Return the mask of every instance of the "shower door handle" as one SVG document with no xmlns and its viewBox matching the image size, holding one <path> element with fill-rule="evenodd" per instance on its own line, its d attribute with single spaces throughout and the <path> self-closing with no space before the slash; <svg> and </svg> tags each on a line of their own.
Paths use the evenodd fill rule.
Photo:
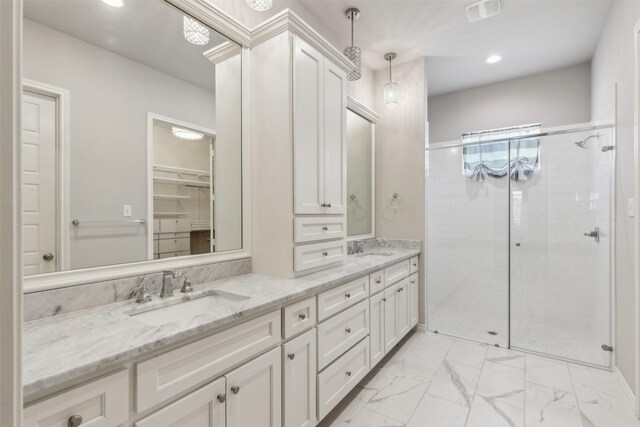
<svg viewBox="0 0 640 427">
<path fill-rule="evenodd" d="M 584 236 L 591 237 L 595 239 L 595 241 L 599 243 L 600 239 L 600 231 L 599 227 L 595 227 L 592 231 L 584 233 Z"/>
</svg>

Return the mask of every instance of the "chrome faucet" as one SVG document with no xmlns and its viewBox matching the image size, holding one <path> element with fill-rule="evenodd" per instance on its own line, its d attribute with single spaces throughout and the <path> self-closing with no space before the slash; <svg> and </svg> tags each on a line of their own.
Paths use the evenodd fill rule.
<svg viewBox="0 0 640 427">
<path fill-rule="evenodd" d="M 131 294 L 131 297 L 135 295 L 136 295 L 136 303 L 140 304 L 149 302 L 153 299 L 148 289 L 144 286 L 138 286 L 140 287 L 134 289 Z"/>
<path fill-rule="evenodd" d="M 162 285 L 160 294 L 160 298 L 165 298 L 174 296 L 173 289 L 173 280 L 176 276 L 176 273 L 173 271 L 163 271 L 162 276 Z"/>
<path fill-rule="evenodd" d="M 354 242 L 354 252 L 355 254 L 362 253 L 364 252 L 363 247 L 363 243 L 361 242 Z"/>
</svg>

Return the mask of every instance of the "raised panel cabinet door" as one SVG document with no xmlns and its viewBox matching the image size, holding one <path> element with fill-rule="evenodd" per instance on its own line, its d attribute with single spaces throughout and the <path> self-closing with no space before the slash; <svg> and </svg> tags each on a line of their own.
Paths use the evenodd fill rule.
<svg viewBox="0 0 640 427">
<path fill-rule="evenodd" d="M 227 399 L 227 422 L 226 427 L 281 427 L 281 349 L 277 348 L 243 365 L 226 375 Z"/>
<path fill-rule="evenodd" d="M 409 278 L 406 278 L 398 283 L 397 290 L 396 310 L 398 334 L 398 341 L 407 334 L 410 329 L 410 297 L 409 299 L 410 291 L 409 285 L 410 283 Z"/>
<path fill-rule="evenodd" d="M 294 36 L 293 41 L 293 125 L 294 169 L 294 214 L 311 214 L 324 213 L 324 169 L 323 142 L 324 138 L 323 117 L 324 113 L 323 104 L 324 91 L 323 72 L 323 66 L 324 60 L 321 54 L 303 41 Z"/>
<path fill-rule="evenodd" d="M 316 425 L 316 385 L 317 381 L 316 360 L 316 332 L 315 328 L 282 345 L 283 346 L 282 359 L 284 377 L 283 392 L 283 412 L 284 427 L 310 427 Z"/>
<path fill-rule="evenodd" d="M 385 341 L 384 337 L 385 327 L 385 297 L 384 292 L 380 292 L 370 297 L 370 360 L 370 365 L 372 369 L 385 355 Z"/>
<path fill-rule="evenodd" d="M 419 297 L 418 282 L 418 272 L 409 277 L 409 284 L 410 292 L 409 290 L 410 320 L 410 328 L 412 328 L 418 324 Z"/>
<path fill-rule="evenodd" d="M 324 70 L 324 191 L 325 213 L 332 214 L 344 214 L 346 199 L 346 73 L 326 59 Z"/>
<path fill-rule="evenodd" d="M 384 326 L 385 349 L 385 353 L 388 353 L 398 341 L 398 332 L 397 303 L 398 299 L 397 295 L 399 294 L 397 291 L 399 287 L 397 283 L 385 289 L 384 294 L 385 302 L 384 300 L 385 320 Z"/>
<path fill-rule="evenodd" d="M 173 403 L 135 423 L 134 427 L 225 427 L 226 422 L 225 405 L 226 395 L 225 378 L 221 378 L 193 392 Z"/>
</svg>

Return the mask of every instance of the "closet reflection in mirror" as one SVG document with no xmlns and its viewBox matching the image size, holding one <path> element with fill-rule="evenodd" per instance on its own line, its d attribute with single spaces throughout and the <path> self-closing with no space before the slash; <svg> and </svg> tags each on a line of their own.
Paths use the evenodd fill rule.
<svg viewBox="0 0 640 427">
<path fill-rule="evenodd" d="M 373 134 L 374 124 L 365 118 L 351 110 L 347 110 L 347 236 L 373 236 L 373 176 L 374 152 Z"/>
<path fill-rule="evenodd" d="M 238 249 L 242 249 L 241 47 L 164 1 L 126 1 L 117 9 L 100 0 L 24 0 L 24 37 L 22 145 L 24 275 L 28 275 Z"/>
</svg>

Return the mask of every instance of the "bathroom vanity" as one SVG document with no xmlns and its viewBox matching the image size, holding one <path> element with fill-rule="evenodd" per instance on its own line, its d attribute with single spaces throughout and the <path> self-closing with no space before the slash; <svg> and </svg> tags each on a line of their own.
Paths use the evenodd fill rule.
<svg viewBox="0 0 640 427">
<path fill-rule="evenodd" d="M 418 249 L 413 249 L 387 248 L 350 256 L 344 265 L 296 279 L 287 279 L 251 274 L 197 286 L 193 293 L 158 299 L 146 304 L 139 304 L 132 300 L 25 323 L 25 427 L 70 425 L 159 427 L 180 425 L 205 426 L 312 426 L 328 414 L 417 323 L 418 297 Z"/>
</svg>

